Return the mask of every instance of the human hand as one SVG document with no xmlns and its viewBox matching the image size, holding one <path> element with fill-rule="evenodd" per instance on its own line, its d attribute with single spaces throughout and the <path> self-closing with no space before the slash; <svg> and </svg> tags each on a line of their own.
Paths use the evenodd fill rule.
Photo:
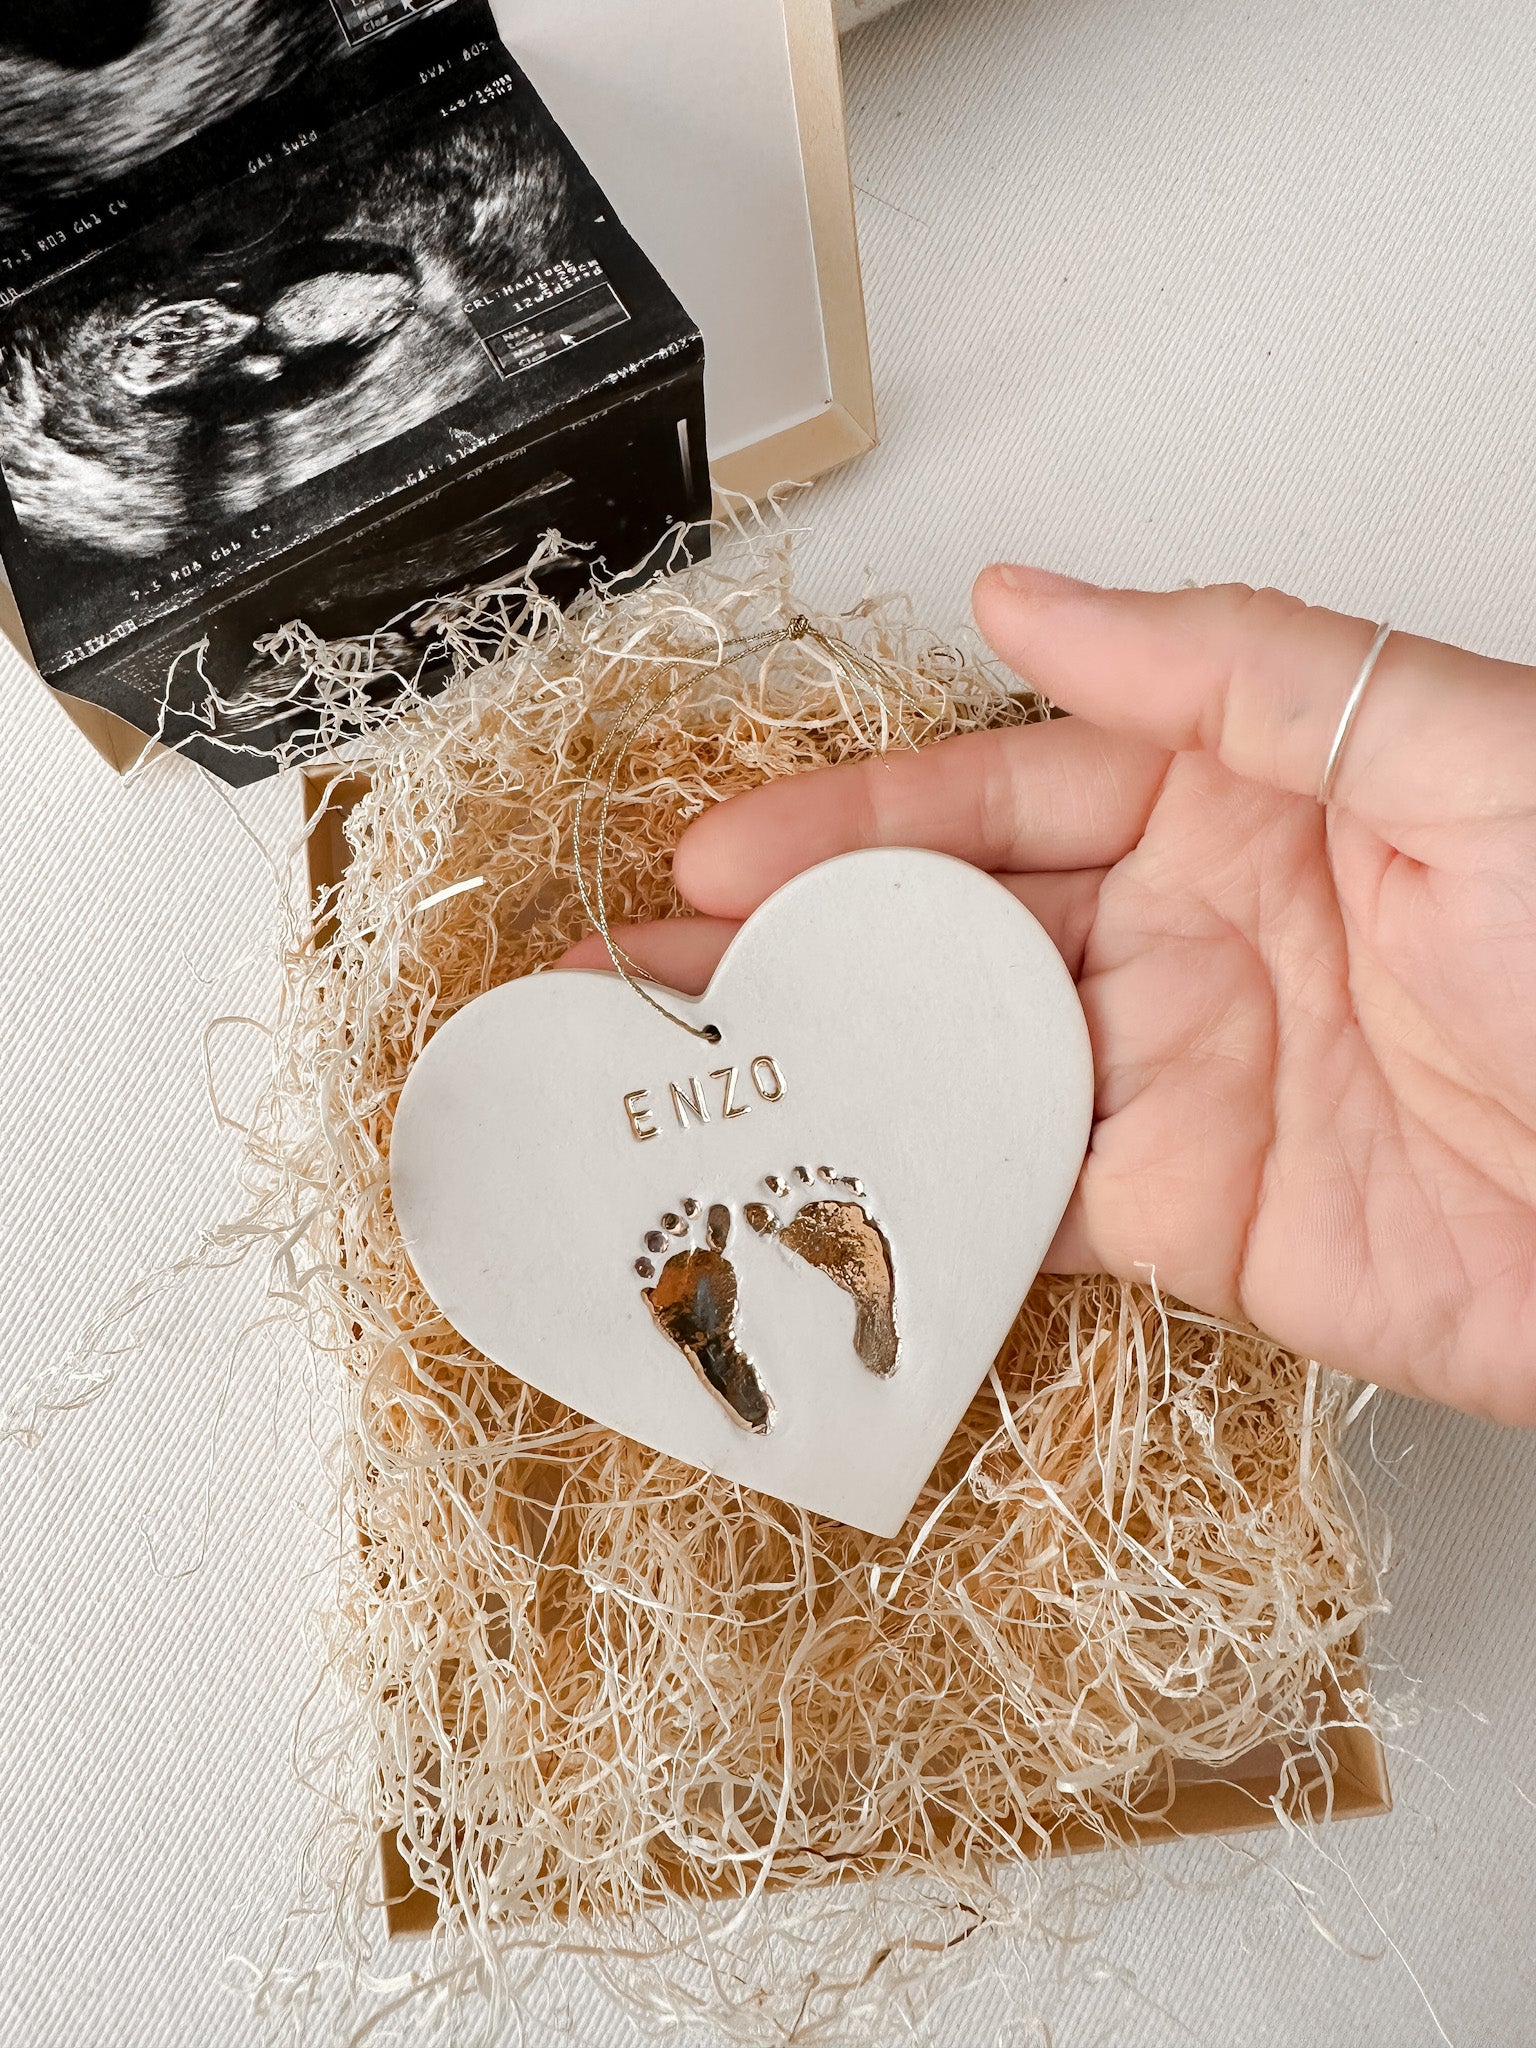
<svg viewBox="0 0 1536 2048">
<path fill-rule="evenodd" d="M 1100 590 L 1032 570 L 991 568 L 977 581 L 975 616 L 1000 656 L 1073 716 L 772 782 L 700 817 L 677 847 L 675 881 L 700 918 L 624 932 L 623 942 L 661 982 L 700 991 L 739 921 L 800 869 L 861 845 L 933 847 L 991 870 L 1042 921 L 1076 977 L 1094 1045 L 1098 1094 L 1091 1149 L 1047 1265 L 1145 1280 L 1215 1315 L 1245 1318 L 1294 1350 L 1384 1384 L 1508 1421 L 1536 1422 L 1536 671 L 1394 633 L 1360 706 L 1325 813 L 1316 786 L 1374 628 L 1273 593 L 1231 587 L 1160 594 Z M 606 965 L 600 941 L 586 940 L 562 964 Z"/>
</svg>

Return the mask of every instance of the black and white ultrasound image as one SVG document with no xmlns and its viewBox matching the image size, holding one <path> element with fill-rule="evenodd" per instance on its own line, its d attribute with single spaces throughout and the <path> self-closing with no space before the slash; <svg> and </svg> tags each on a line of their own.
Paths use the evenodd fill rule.
<svg viewBox="0 0 1536 2048">
<path fill-rule="evenodd" d="M 709 506 L 703 409 L 703 340 L 636 246 L 499 41 L 487 0 L 0 0 L 0 549 L 45 678 L 150 730 L 164 729 L 230 781 L 271 771 L 270 748 L 303 718 L 273 705 L 257 646 L 283 620 L 304 616 L 333 634 L 371 631 L 485 568 L 517 570 L 556 524 L 575 544 L 548 572 L 577 589 L 595 573 L 642 573 L 701 541 Z"/>
<path fill-rule="evenodd" d="M 391 131 L 387 122 L 365 121 L 315 148 L 299 171 L 281 163 L 196 200 L 11 308 L 0 328 L 0 460 L 18 523 L 35 560 L 39 549 L 65 567 L 84 557 L 155 561 L 254 519 L 290 491 L 436 418 L 506 376 L 469 310 L 530 275 L 571 274 L 587 288 L 578 194 L 549 135 L 506 100 L 495 116 Z"/>
<path fill-rule="evenodd" d="M 303 76 L 311 66 L 345 48 L 330 0 L 0 0 L 0 234 L 47 204 L 78 194 L 145 164 L 195 133 Z"/>
</svg>

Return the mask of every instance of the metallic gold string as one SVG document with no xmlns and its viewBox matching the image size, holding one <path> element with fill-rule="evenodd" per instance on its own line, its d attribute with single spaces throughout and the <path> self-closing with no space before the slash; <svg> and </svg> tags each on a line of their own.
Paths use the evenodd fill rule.
<svg viewBox="0 0 1536 2048">
<path fill-rule="evenodd" d="M 671 656 L 649 662 L 607 740 L 598 748 L 584 776 L 575 807 L 573 831 L 576 880 L 584 908 L 604 942 L 614 969 L 628 988 L 652 1009 L 696 1038 L 718 1044 L 721 1034 L 714 1024 L 696 1025 L 651 994 L 655 979 L 618 943 L 611 929 L 605 887 L 605 842 L 617 779 L 631 746 L 652 722 L 697 681 L 782 644 L 806 642 L 824 654 L 857 694 L 850 710 L 858 712 L 857 693 L 869 692 L 885 712 L 887 690 L 922 717 L 922 704 L 889 665 L 869 657 L 846 640 L 824 632 L 799 613 L 787 625 L 719 644 L 717 657 L 701 666 L 686 656 Z M 589 799 L 602 775 L 590 883 L 587 874 L 587 822 Z M 865 729 L 875 750 L 884 751 L 886 735 Z M 895 736 L 915 750 L 918 742 L 898 723 Z M 665 673 L 668 685 L 660 697 L 651 695 L 656 676 Z"/>
</svg>

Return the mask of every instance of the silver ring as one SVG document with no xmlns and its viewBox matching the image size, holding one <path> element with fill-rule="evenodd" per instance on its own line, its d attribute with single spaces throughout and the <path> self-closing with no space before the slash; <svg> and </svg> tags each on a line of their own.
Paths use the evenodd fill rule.
<svg viewBox="0 0 1536 2048">
<path fill-rule="evenodd" d="M 1317 790 L 1317 801 L 1324 806 L 1329 803 L 1341 758 L 1362 699 L 1393 629 L 1389 623 L 1383 622 L 1379 627 L 1343 709 Z"/>
</svg>

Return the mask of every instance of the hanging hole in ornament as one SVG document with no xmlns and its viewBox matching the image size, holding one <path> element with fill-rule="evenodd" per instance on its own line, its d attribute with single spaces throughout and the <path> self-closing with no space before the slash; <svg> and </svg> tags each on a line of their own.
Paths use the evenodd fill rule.
<svg viewBox="0 0 1536 2048">
<path fill-rule="evenodd" d="M 703 1027 L 702 1035 L 705 1040 L 713 1045 L 721 1042 L 722 1034 L 719 1028 L 711 1024 Z"/>
</svg>

